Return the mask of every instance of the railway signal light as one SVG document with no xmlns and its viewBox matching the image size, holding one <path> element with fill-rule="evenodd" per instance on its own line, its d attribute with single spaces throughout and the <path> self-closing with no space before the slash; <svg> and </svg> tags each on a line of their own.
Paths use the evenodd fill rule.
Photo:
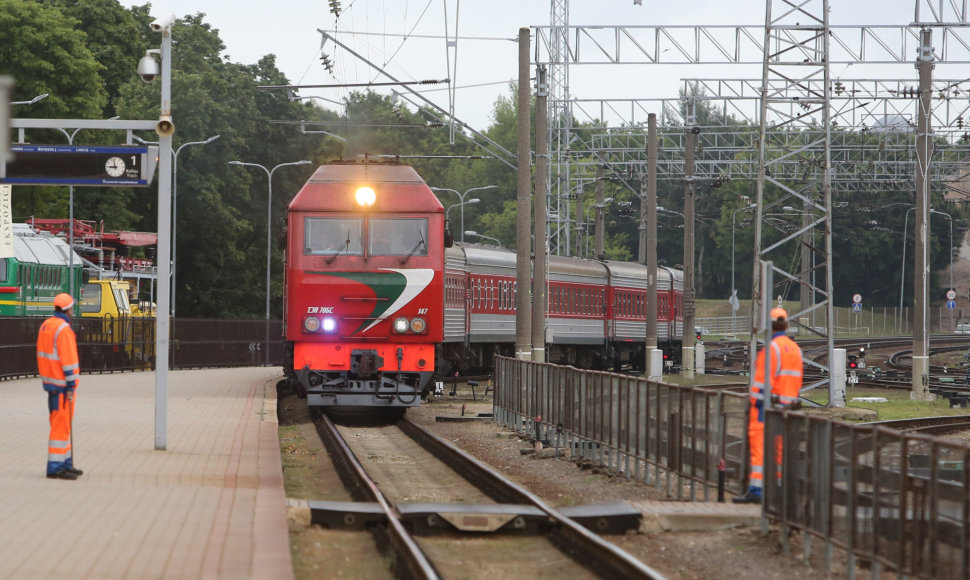
<svg viewBox="0 0 970 580">
<path fill-rule="evenodd" d="M 855 355 L 849 355 L 847 358 L 847 368 L 851 370 L 855 370 L 858 366 L 858 357 Z"/>
</svg>

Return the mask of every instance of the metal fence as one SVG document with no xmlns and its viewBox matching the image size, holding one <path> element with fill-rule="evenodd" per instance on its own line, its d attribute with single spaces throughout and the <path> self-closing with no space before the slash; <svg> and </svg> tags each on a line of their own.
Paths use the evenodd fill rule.
<svg viewBox="0 0 970 580">
<path fill-rule="evenodd" d="M 883 568 L 920 578 L 970 578 L 968 531 L 970 524 L 970 498 L 965 489 L 970 477 L 970 446 L 959 442 L 864 424 L 854 425 L 803 412 L 774 410 L 767 413 L 766 442 L 781 436 L 784 443 L 780 459 L 772 452 L 765 452 L 765 517 L 787 530 L 803 531 L 807 551 L 813 537 L 822 540 L 830 573 L 833 547 L 848 553 L 850 578 L 859 559 L 868 563 L 875 578 Z M 746 489 L 748 469 L 747 432 L 747 395 L 722 391 L 715 386 L 688 387 L 648 381 L 643 378 L 496 357 L 494 415 L 498 424 L 543 441 L 581 462 L 590 461 L 623 476 L 638 479 L 680 499 L 712 500 L 721 476 L 728 491 L 739 493 Z"/>
<path fill-rule="evenodd" d="M 740 491 L 744 482 L 746 457 L 745 444 L 747 396 L 708 386 L 704 388 L 679 386 L 649 381 L 645 378 L 497 357 L 495 368 L 495 415 L 497 423 L 562 448 L 576 459 L 596 462 L 624 475 L 664 489 L 673 497 L 695 499 L 699 493 L 707 501 L 720 470 L 725 474 L 727 490 Z"/>
<path fill-rule="evenodd" d="M 861 335 L 888 336 L 907 336 L 912 334 L 913 314 L 912 307 L 866 307 L 855 313 L 846 308 L 839 307 L 834 311 L 835 336 L 854 336 Z M 710 335 L 728 336 L 749 335 L 751 327 L 750 314 L 721 317 L 698 317 L 695 321 L 695 326 L 704 329 L 702 333 Z M 969 322 L 962 309 L 948 309 L 940 307 L 928 308 L 928 329 L 930 333 L 951 334 L 955 332 L 957 324 Z M 799 323 L 815 328 L 820 332 L 826 332 L 826 322 L 824 318 L 824 311 L 820 310 L 800 319 Z M 812 333 L 793 324 L 791 333 L 809 337 Z"/>
<path fill-rule="evenodd" d="M 268 335 L 266 320 L 175 319 L 171 322 L 170 368 L 253 366 L 268 364 L 272 365 L 282 365 L 281 320 L 270 320 Z M 71 322 L 77 336 L 81 373 L 124 371 L 155 368 L 155 319 L 146 317 L 92 318 L 80 317 Z M 36 339 L 39 328 L 44 319 L 40 317 L 1 317 L 0 322 L 0 379 L 30 376 L 36 375 Z"/>
</svg>

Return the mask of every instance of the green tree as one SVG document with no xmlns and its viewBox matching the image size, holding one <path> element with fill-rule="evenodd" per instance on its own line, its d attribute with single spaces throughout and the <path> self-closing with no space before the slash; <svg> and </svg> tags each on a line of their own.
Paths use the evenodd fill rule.
<svg viewBox="0 0 970 580">
<path fill-rule="evenodd" d="M 266 239 L 275 238 L 287 204 L 314 167 L 286 168 L 274 173 L 271 231 L 267 232 L 267 184 L 264 172 L 226 164 L 232 159 L 272 167 L 279 163 L 305 159 L 314 161 L 321 150 L 318 138 L 301 137 L 291 123 L 315 114 L 303 104 L 289 101 L 283 93 L 258 90 L 260 84 L 288 84 L 270 54 L 253 66 L 225 62 L 220 55 L 225 46 L 201 14 L 178 20 L 173 27 L 173 40 L 172 113 L 176 131 L 172 141 L 175 148 L 188 141 L 202 141 L 219 133 L 220 139 L 207 145 L 185 148 L 178 157 L 177 239 L 176 260 L 178 289 L 176 310 L 180 317 L 229 317 L 262 316 L 265 294 L 253 290 L 263 288 L 266 269 Z M 119 89 L 118 110 L 128 118 L 159 118 L 158 86 L 132 78 Z M 141 229 L 155 231 L 157 195 L 146 193 L 134 201 L 135 211 L 142 216 Z M 275 315 L 281 313 L 282 277 L 279 248 L 272 243 L 272 304 Z"/>
<path fill-rule="evenodd" d="M 131 78 L 133 70 L 132 66 L 144 53 L 144 45 L 139 32 L 140 28 L 136 13 L 126 9 L 116 0 L 88 0 L 81 2 L 70 0 L 45 0 L 43 4 L 60 9 L 64 15 L 75 19 L 79 22 L 78 29 L 84 32 L 86 45 L 100 66 L 98 72 L 105 90 L 107 99 L 101 113 L 106 118 L 116 115 L 114 101 L 118 93 L 119 88 Z"/>
</svg>

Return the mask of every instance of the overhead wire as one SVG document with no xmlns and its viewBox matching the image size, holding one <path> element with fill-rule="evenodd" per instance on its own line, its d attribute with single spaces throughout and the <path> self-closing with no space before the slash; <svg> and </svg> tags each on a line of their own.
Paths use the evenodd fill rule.
<svg viewBox="0 0 970 580">
<path fill-rule="evenodd" d="M 382 74 L 387 67 L 409 39 L 411 34 L 414 30 L 423 20 L 427 12 L 431 5 L 432 0 L 428 0 L 428 1 L 420 15 L 411 27 L 408 33 L 401 41 L 401 42 L 392 54 L 384 62 L 381 67 L 381 69 L 372 76 L 372 81 L 376 79 L 380 74 Z"/>
</svg>

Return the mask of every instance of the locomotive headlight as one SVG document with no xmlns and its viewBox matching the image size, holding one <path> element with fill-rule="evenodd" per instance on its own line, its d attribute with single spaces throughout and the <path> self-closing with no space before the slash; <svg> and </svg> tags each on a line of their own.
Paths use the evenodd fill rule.
<svg viewBox="0 0 970 580">
<path fill-rule="evenodd" d="M 355 194 L 355 198 L 359 206 L 368 207 L 373 206 L 376 200 L 376 192 L 370 187 L 363 186 L 358 188 Z"/>
<path fill-rule="evenodd" d="M 308 332 L 314 333 L 318 331 L 320 327 L 320 321 L 318 318 L 310 316 L 304 320 L 304 329 Z"/>
<path fill-rule="evenodd" d="M 325 317 L 322 322 L 322 328 L 324 333 L 332 333 L 336 331 L 337 326 L 336 319 L 329 317 Z"/>
<path fill-rule="evenodd" d="M 394 320 L 393 324 L 393 328 L 394 332 L 402 334 L 407 332 L 409 325 L 409 321 L 405 318 L 401 317 Z"/>
<path fill-rule="evenodd" d="M 425 319 L 421 318 L 415 318 L 411 320 L 410 327 L 413 333 L 423 333 L 426 328 L 426 323 Z"/>
</svg>

